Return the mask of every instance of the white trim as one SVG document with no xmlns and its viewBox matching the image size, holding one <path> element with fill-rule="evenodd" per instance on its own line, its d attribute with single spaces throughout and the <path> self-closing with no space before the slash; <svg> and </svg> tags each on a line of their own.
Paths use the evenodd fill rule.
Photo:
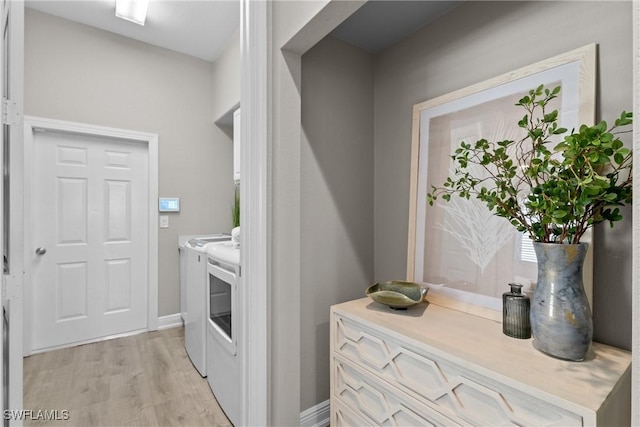
<svg viewBox="0 0 640 427">
<path fill-rule="evenodd" d="M 140 334 L 148 332 L 146 329 L 138 329 L 140 330 L 135 330 L 106 336 L 97 338 L 59 345 L 35 350 L 31 351 L 31 355 L 62 349 L 67 348 L 75 347 L 83 345 L 88 344 L 111 340 Z"/>
<path fill-rule="evenodd" d="M 632 206 L 633 213 L 632 264 L 632 368 L 632 393 L 631 400 L 632 404 L 631 425 L 640 426 L 640 204 L 637 197 Z M 640 5 L 639 1 L 634 1 L 632 6 L 633 30 L 633 49 L 632 53 L 633 61 L 633 111 L 634 115 L 633 132 L 633 162 L 636 166 L 633 172 L 633 191 L 635 195 L 640 194 L 640 168 L 636 165 L 640 164 Z"/>
<path fill-rule="evenodd" d="M 8 364 L 8 396 L 2 395 L 2 409 L 23 409 L 23 366 L 22 349 L 24 345 L 24 267 L 22 255 L 24 243 L 23 234 L 24 225 L 23 186 L 22 166 L 24 153 L 23 144 L 24 84 L 24 0 L 4 2 L 2 18 L 4 23 L 8 23 L 8 28 L 2 27 L 7 33 L 7 52 L 3 52 L 8 62 L 8 76 L 3 76 L 3 80 L 8 83 L 8 94 L 3 92 L 3 96 L 8 96 L 14 108 L 10 127 L 9 148 L 9 209 L 3 213 L 9 217 L 10 224 L 8 232 L 9 254 L 0 251 L 0 255 L 9 256 L 9 275 L 3 275 L 3 294 L 2 302 L 6 310 L 8 330 L 4 330 L 8 339 L 8 348 L 3 348 L 3 356 L 8 353 L 8 360 L 3 360 L 2 369 Z M 13 426 L 22 426 L 24 421 L 12 418 L 6 425 Z M 8 401 L 8 407 L 4 407 L 5 400 Z M 0 387 L 4 387 L 4 382 L 0 382 Z M 0 50 L 1 54 L 4 46 Z"/>
<path fill-rule="evenodd" d="M 48 130 L 71 133 L 102 136 L 147 144 L 148 152 L 148 252 L 148 287 L 147 330 L 153 331 L 158 329 L 158 216 L 157 211 L 158 189 L 158 135 L 154 134 L 100 126 L 43 118 L 24 116 L 24 161 L 16 167 L 16 173 L 23 177 L 24 181 L 23 199 L 24 203 L 24 218 L 25 224 L 23 236 L 23 241 L 27 242 L 31 241 L 31 203 L 31 174 L 33 158 L 33 132 L 39 130 Z M 30 303 L 32 299 L 31 280 L 31 273 L 26 267 L 25 261 L 24 290 L 24 330 L 23 355 L 31 355 L 31 335 L 32 331 Z M 23 250 L 24 261 L 28 260 L 30 255 L 26 252 L 27 244 Z"/>
<path fill-rule="evenodd" d="M 244 292 L 240 304 L 245 307 L 240 346 L 244 350 L 241 354 L 242 378 L 243 383 L 240 425 L 270 425 L 269 360 L 268 345 L 270 334 L 270 321 L 268 313 L 270 289 L 269 272 L 269 239 L 270 229 L 268 215 L 270 181 L 268 155 L 270 148 L 268 113 L 268 44 L 270 40 L 268 23 L 270 2 L 241 0 L 241 102 L 242 114 L 240 139 L 243 145 L 241 152 L 242 187 L 241 196 L 241 222 L 242 226 L 241 243 L 242 250 L 241 255 L 242 275 L 240 282 L 251 288 L 252 292 Z"/>
<path fill-rule="evenodd" d="M 31 351 L 31 355 L 60 349 L 72 347 L 114 339 L 126 337 L 143 333 L 150 332 L 146 329 L 139 329 L 141 330 L 136 330 L 88 340 L 41 349 Z M 183 325 L 180 313 L 176 313 L 176 314 L 161 316 L 157 318 L 158 326 L 157 330 L 163 330 L 178 327 L 182 327 Z"/>
<path fill-rule="evenodd" d="M 180 312 L 175 314 L 162 316 L 158 317 L 158 330 L 161 330 L 183 326 L 182 318 Z"/>
<path fill-rule="evenodd" d="M 328 399 L 300 413 L 300 427 L 327 427 L 330 423 L 330 400 Z"/>
</svg>

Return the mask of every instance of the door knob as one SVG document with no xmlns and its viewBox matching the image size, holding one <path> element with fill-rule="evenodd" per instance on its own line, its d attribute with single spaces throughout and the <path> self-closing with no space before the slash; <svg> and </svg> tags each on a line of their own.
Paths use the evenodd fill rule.
<svg viewBox="0 0 640 427">
<path fill-rule="evenodd" d="M 36 247 L 35 253 L 38 255 L 44 255 L 46 252 L 47 251 L 46 248 L 42 247 L 38 247 L 37 249 Z"/>
</svg>

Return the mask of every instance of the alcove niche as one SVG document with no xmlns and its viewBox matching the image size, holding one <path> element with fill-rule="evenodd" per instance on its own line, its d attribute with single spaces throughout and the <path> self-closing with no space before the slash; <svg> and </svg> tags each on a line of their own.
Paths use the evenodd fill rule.
<svg viewBox="0 0 640 427">
<path fill-rule="evenodd" d="M 310 408 L 329 398 L 329 307 L 333 304 L 362 297 L 367 286 L 375 282 L 406 277 L 412 108 L 415 104 L 594 42 L 599 46 L 597 119 L 615 117 L 620 111 L 632 109 L 632 68 L 622 69 L 616 64 L 632 64 L 631 3 L 519 2 L 442 2 L 443 9 L 416 23 L 416 10 L 412 11 L 401 36 L 381 35 L 388 41 L 376 47 L 372 36 L 356 38 L 351 31 L 363 25 L 378 36 L 391 26 L 402 27 L 396 14 L 405 2 L 376 2 L 368 2 L 334 31 L 302 56 L 302 138 L 300 150 L 300 320 L 300 357 L 300 409 Z M 595 340 L 626 349 L 631 349 L 631 222 L 629 209 L 624 212 L 625 220 L 613 229 L 601 224 L 594 231 L 594 308 Z M 597 28 L 583 28 L 577 23 L 594 19 L 604 23 Z M 545 22 L 544 34 L 528 30 L 540 22 Z M 578 17 L 567 24 L 565 16 Z M 360 20 L 350 28 L 349 19 Z M 380 11 L 366 10 L 378 6 Z"/>
</svg>

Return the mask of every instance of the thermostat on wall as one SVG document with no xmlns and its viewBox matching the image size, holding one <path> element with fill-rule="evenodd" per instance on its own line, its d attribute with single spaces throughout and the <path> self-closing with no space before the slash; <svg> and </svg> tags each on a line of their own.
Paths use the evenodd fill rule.
<svg viewBox="0 0 640 427">
<path fill-rule="evenodd" d="M 159 198 L 159 212 L 180 212 L 180 198 Z"/>
</svg>

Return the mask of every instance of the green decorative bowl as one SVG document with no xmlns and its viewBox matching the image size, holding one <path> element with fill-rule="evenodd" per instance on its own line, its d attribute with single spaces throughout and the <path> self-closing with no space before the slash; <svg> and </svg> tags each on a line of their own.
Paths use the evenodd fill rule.
<svg viewBox="0 0 640 427">
<path fill-rule="evenodd" d="M 393 309 L 405 309 L 418 303 L 422 302 L 428 291 L 428 289 L 417 283 L 397 280 L 383 282 L 379 282 L 369 287 L 366 291 L 366 295 L 376 302 L 386 305 Z"/>
</svg>

